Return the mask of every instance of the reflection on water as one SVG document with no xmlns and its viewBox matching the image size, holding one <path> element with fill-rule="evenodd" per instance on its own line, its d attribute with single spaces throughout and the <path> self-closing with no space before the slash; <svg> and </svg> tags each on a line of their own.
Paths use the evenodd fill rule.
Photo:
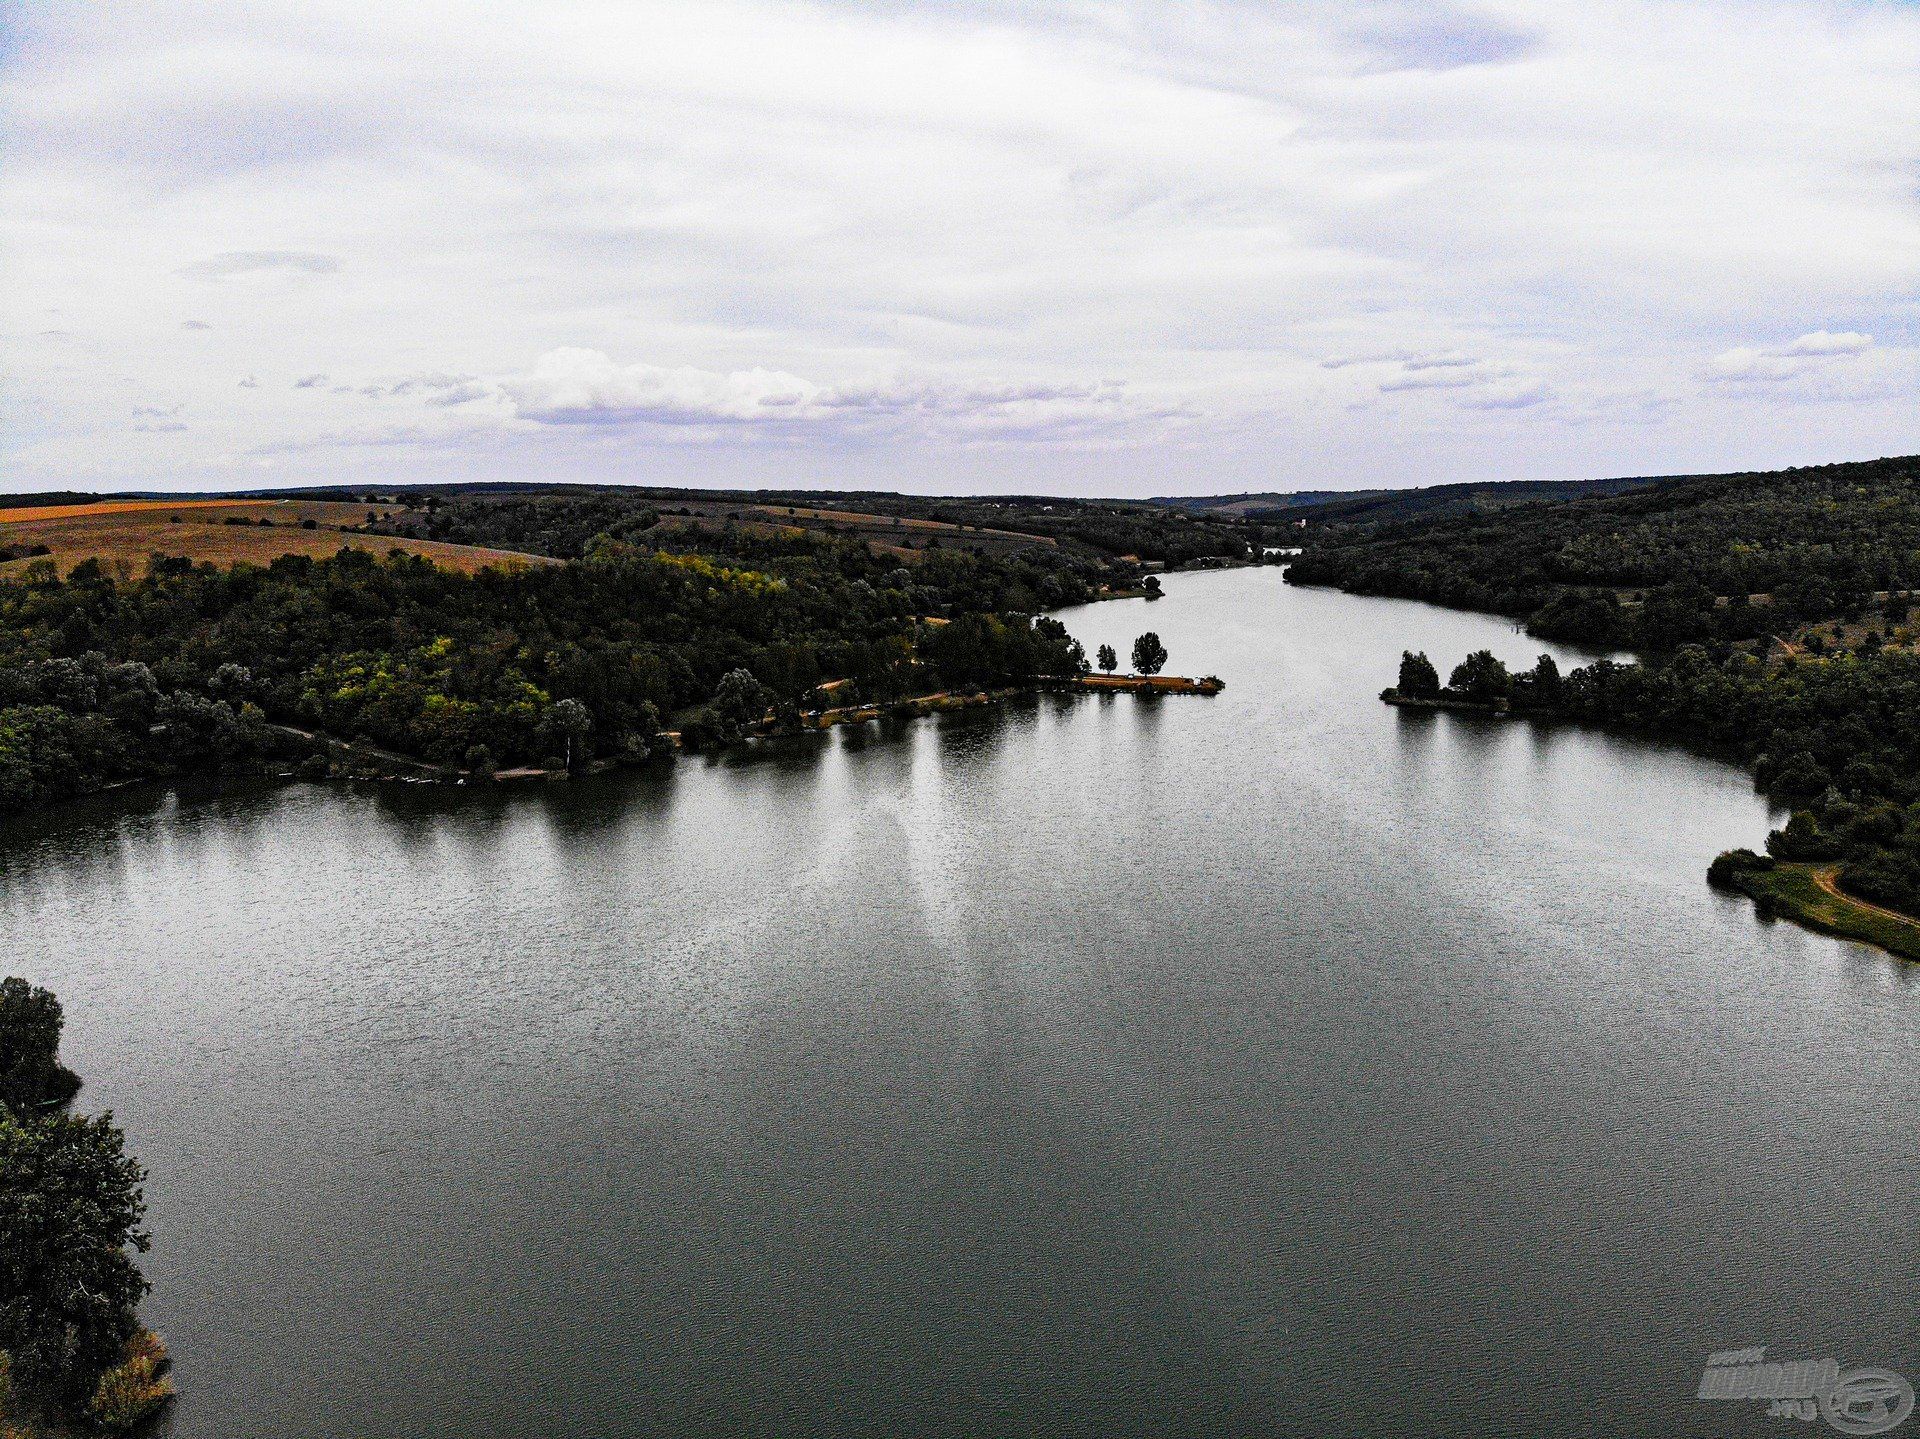
<svg viewBox="0 0 1920 1439">
<path fill-rule="evenodd" d="M 1498 620 L 1284 586 L 1266 570 L 1170 577 L 1167 600 L 1093 605 L 1063 617 L 1089 648 L 1157 629 L 1181 671 L 1224 675 L 1218 699 L 1047 696 L 1003 708 L 842 731 L 582 782 L 483 791 L 308 785 L 131 791 L 0 834 L 0 924 L 10 968 L 60 990 L 88 1106 L 115 1108 L 152 1173 L 154 1316 L 180 1358 L 181 1436 L 1136 1433 L 1727 1433 L 1730 1410 L 1691 1399 L 1706 1352 L 1743 1344 L 1913 1369 L 1917 967 L 1757 919 L 1701 882 L 1713 852 L 1762 837 L 1770 817 L 1742 774 L 1667 749 L 1599 734 L 1388 709 L 1375 698 L 1407 646 L 1446 664 L 1477 647 L 1526 663 L 1542 648 Z"/>
</svg>

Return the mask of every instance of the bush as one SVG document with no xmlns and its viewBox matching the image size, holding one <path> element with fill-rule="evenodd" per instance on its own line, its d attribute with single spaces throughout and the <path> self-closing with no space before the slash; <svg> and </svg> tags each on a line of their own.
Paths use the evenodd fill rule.
<svg viewBox="0 0 1920 1439">
<path fill-rule="evenodd" d="M 1767 846 L 1769 854 L 1780 860 L 1808 862 L 1837 858 L 1839 851 L 1836 841 L 1822 830 L 1812 812 L 1801 810 L 1795 812 L 1784 827 L 1768 835 Z"/>
<path fill-rule="evenodd" d="M 1769 856 L 1758 854 L 1749 849 L 1741 848 L 1720 853 L 1710 865 L 1708 873 L 1709 882 L 1721 887 L 1733 887 L 1735 875 L 1742 872 L 1771 870 L 1776 867 L 1776 861 Z"/>
<path fill-rule="evenodd" d="M 123 1433 L 152 1418 L 175 1395 L 174 1385 L 164 1374 L 168 1362 L 164 1343 L 149 1331 L 141 1330 L 129 1343 L 127 1360 L 102 1375 L 87 1406 L 88 1416 L 100 1427 L 112 1433 Z"/>
</svg>

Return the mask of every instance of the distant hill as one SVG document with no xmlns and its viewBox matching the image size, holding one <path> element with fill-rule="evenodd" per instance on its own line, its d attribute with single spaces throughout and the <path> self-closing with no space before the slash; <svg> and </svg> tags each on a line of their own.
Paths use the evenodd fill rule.
<svg viewBox="0 0 1920 1439">
<path fill-rule="evenodd" d="M 1525 481 L 1469 482 L 1413 488 L 1335 492 L 1313 491 L 1197 497 L 1163 497 L 1152 503 L 1212 515 L 1233 515 L 1250 519 L 1306 519 L 1313 524 L 1373 524 L 1496 511 L 1516 506 L 1626 493 L 1666 482 L 1658 477 L 1562 481 Z"/>
<path fill-rule="evenodd" d="M 1380 490 L 1345 491 L 1265 492 L 1210 496 L 1170 496 L 1154 498 L 1146 502 L 1158 506 L 1219 516 L 1263 518 L 1280 511 L 1404 492 Z"/>
<path fill-rule="evenodd" d="M 1777 629 L 1788 611 L 1808 621 L 1855 613 L 1878 592 L 1904 592 L 1920 586 L 1920 456 L 1777 471 L 1673 478 L 1614 495 L 1591 492 L 1560 503 L 1508 507 L 1494 514 L 1432 512 L 1401 517 L 1401 523 L 1330 525 L 1291 568 L 1290 580 L 1526 616 L 1534 632 L 1553 638 L 1663 650 L 1708 637 L 1748 639 Z M 1621 610 L 1618 596 L 1672 588 L 1643 611 Z M 1755 596 L 1771 597 L 1764 614 L 1745 608 Z"/>
</svg>

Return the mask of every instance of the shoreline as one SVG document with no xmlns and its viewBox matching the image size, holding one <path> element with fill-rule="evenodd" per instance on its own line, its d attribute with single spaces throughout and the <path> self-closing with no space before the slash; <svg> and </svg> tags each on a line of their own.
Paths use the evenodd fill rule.
<svg viewBox="0 0 1920 1439">
<path fill-rule="evenodd" d="M 322 732 L 270 721 L 269 728 L 290 739 L 327 749 L 327 773 L 300 774 L 299 762 L 273 761 L 225 772 L 229 777 L 318 783 L 363 782 L 479 788 L 539 781 L 555 783 L 702 753 L 722 753 L 761 739 L 772 739 L 895 718 L 906 719 L 997 705 L 1041 693 L 1128 693 L 1145 696 L 1188 695 L 1211 697 L 1226 687 L 1217 676 L 1089 675 L 1037 676 L 1027 683 L 984 690 L 948 691 L 801 712 L 794 728 L 782 729 L 769 720 L 749 729 L 741 738 L 708 751 L 687 750 L 677 730 L 659 731 L 651 737 L 651 748 L 644 758 L 599 757 L 573 770 L 524 765 L 498 769 L 489 776 L 342 739 Z M 68 797 L 77 801 L 148 783 L 167 784 L 202 772 L 217 778 L 222 772 L 185 771 L 123 781 Z"/>
<path fill-rule="evenodd" d="M 1742 893 L 1752 900 L 1763 919 L 1783 918 L 1823 935 L 1870 945 L 1906 962 L 1920 962 L 1920 919 L 1848 894 L 1840 884 L 1841 865 L 1832 862 L 1800 863 L 1765 860 L 1755 856 L 1755 863 L 1732 866 L 1717 880 L 1718 860 L 1709 871 L 1709 882 Z M 1391 686 L 1379 696 L 1387 705 L 1413 710 L 1469 714 L 1489 718 L 1564 722 L 1564 717 L 1554 710 L 1514 709 L 1508 701 L 1480 702 L 1442 696 L 1428 697 L 1406 696 Z"/>
<path fill-rule="evenodd" d="M 1849 894 L 1840 885 L 1840 865 L 1830 862 L 1797 863 L 1776 862 L 1769 865 L 1735 868 L 1725 877 L 1725 886 L 1747 896 L 1764 919 L 1783 918 L 1829 937 L 1867 945 L 1910 963 L 1920 962 L 1920 920 Z"/>
</svg>

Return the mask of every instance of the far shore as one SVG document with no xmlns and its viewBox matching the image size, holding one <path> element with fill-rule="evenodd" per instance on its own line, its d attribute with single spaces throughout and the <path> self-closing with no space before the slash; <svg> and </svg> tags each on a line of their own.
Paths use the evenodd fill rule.
<svg viewBox="0 0 1920 1439">
<path fill-rule="evenodd" d="M 986 690 L 938 692 L 877 702 L 801 711 L 794 726 L 782 730 L 771 718 L 750 729 L 735 743 L 873 722 L 888 718 L 910 718 L 993 705 L 1042 692 L 1080 692 L 1213 696 L 1226 687 L 1217 676 L 1087 674 L 1037 677 L 1028 683 Z M 433 763 L 374 746 L 346 741 L 314 730 L 276 724 L 271 727 L 292 738 L 328 749 L 328 772 L 304 776 L 311 779 L 353 780 L 470 785 L 531 781 L 563 781 L 575 774 L 597 774 L 637 762 L 601 757 L 572 771 L 520 765 L 486 774 Z M 679 731 L 667 730 L 655 734 L 647 760 L 686 753 Z M 294 769 L 272 771 L 277 778 L 301 778 Z"/>
</svg>

